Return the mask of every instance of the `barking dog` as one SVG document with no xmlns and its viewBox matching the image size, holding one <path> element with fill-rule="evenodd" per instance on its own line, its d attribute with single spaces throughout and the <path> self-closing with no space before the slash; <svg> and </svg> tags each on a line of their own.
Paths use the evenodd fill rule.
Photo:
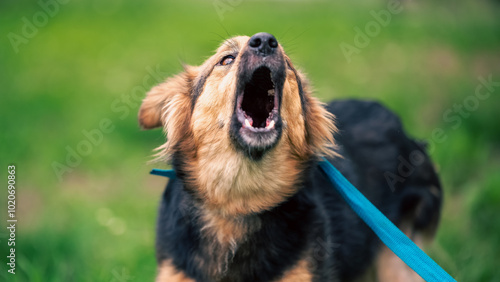
<svg viewBox="0 0 500 282">
<path fill-rule="evenodd" d="M 157 281 L 243 281 L 409 281 L 418 281 L 418 276 L 409 269 L 385 247 L 339 196 L 317 166 L 318 156 L 325 156 L 376 206 L 415 241 L 431 238 L 437 226 L 441 202 L 441 191 L 439 180 L 423 147 L 406 136 L 397 117 L 377 103 L 358 101 L 337 101 L 327 107 L 312 96 L 305 77 L 294 66 L 274 36 L 259 32 L 252 37 L 238 36 L 225 41 L 211 58 L 199 67 L 187 66 L 182 73 L 153 88 L 144 100 L 139 113 L 139 123 L 145 130 L 162 126 L 167 134 L 167 142 L 159 148 L 158 159 L 171 161 L 178 177 L 169 182 L 162 199 L 158 220 L 156 245 L 159 270 Z"/>
</svg>

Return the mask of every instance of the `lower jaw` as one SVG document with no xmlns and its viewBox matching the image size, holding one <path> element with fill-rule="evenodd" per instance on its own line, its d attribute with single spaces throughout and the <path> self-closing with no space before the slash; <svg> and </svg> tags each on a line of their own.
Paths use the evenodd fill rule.
<svg viewBox="0 0 500 282">
<path fill-rule="evenodd" d="M 275 147 L 278 143 L 281 136 L 281 132 L 277 130 L 273 130 L 268 132 L 262 133 L 258 133 L 252 132 L 247 129 L 241 128 L 239 133 L 239 137 L 237 141 L 239 149 L 249 158 L 255 161 L 261 160 L 264 156 L 267 153 Z"/>
<path fill-rule="evenodd" d="M 267 129 L 261 128 L 257 131 L 252 128 L 246 128 L 240 120 L 241 116 L 238 115 L 237 108 L 231 118 L 229 134 L 236 151 L 243 153 L 248 158 L 254 161 L 259 161 L 271 150 L 278 145 L 281 138 L 283 129 L 282 126 L 282 122 L 279 114 L 277 112 L 274 118 L 275 123 L 274 128 Z"/>
</svg>

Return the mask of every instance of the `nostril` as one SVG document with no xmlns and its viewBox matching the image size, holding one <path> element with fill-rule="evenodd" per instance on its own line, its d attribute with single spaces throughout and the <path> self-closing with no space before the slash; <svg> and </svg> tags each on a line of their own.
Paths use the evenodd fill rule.
<svg viewBox="0 0 500 282">
<path fill-rule="evenodd" d="M 253 37 L 250 41 L 249 43 L 250 47 L 256 48 L 260 46 L 261 44 L 262 43 L 260 38 L 258 37 Z"/>
<path fill-rule="evenodd" d="M 254 35 L 249 39 L 248 44 L 249 48 L 256 54 L 260 56 L 266 56 L 271 55 L 275 53 L 278 46 L 278 42 L 274 36 L 268 33 L 264 33 L 262 32 Z"/>
<path fill-rule="evenodd" d="M 271 48 L 275 48 L 279 45 L 278 44 L 277 40 L 273 37 L 271 37 L 268 42 L 268 43 Z"/>
</svg>

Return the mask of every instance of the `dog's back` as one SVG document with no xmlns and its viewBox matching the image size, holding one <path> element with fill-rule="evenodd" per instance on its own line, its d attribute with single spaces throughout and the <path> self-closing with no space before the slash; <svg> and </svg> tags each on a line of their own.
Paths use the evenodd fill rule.
<svg viewBox="0 0 500 282">
<path fill-rule="evenodd" d="M 386 201 L 398 206 L 394 211 L 391 206 L 380 207 L 396 224 L 403 220 L 413 222 L 412 228 L 419 232 L 423 232 L 428 236 L 432 236 L 437 226 L 439 219 L 442 198 L 440 181 L 433 164 L 426 152 L 426 143 L 414 140 L 407 136 L 399 118 L 389 110 L 377 102 L 350 100 L 332 102 L 327 108 L 336 116 L 339 132 L 337 139 L 340 145 L 344 159 L 338 159 L 332 160 L 347 176 L 369 199 L 376 203 Z M 394 212 L 398 217 L 391 217 Z"/>
<path fill-rule="evenodd" d="M 423 144 L 411 139 L 406 135 L 399 118 L 377 102 L 352 100 L 330 102 L 328 109 L 335 115 L 339 131 L 337 140 L 342 158 L 329 159 L 343 174 L 358 189 L 397 226 L 418 244 L 432 238 L 437 227 L 442 199 L 440 182 Z M 402 262 L 395 258 L 380 260 L 381 255 L 387 255 L 387 251 L 393 256 L 392 252 L 388 251 L 363 221 L 359 218 L 336 192 L 322 172 L 316 169 L 313 177 L 317 202 L 329 217 L 326 229 L 332 234 L 331 245 L 335 259 L 335 268 L 341 281 L 349 281 L 360 276 L 360 269 L 366 269 L 370 266 L 379 267 L 376 271 L 379 281 L 389 281 L 390 277 L 396 275 L 400 278 L 408 277 L 409 273 L 386 273 L 394 270 L 394 263 L 401 264 L 396 267 L 406 267 Z M 375 266 L 377 258 L 380 262 Z"/>
</svg>

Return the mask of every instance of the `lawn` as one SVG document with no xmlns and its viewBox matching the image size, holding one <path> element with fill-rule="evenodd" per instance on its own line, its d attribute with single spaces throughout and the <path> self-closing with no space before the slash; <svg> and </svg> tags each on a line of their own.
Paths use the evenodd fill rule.
<svg viewBox="0 0 500 282">
<path fill-rule="evenodd" d="M 6 262 L 8 231 L 4 226 L 7 220 L 7 184 L 0 192 L 0 226 L 0 281 L 152 281 L 155 275 L 154 234 L 157 207 L 166 179 L 147 174 L 152 167 L 166 167 L 166 164 L 148 164 L 153 150 L 165 140 L 161 130 L 140 131 L 136 118 L 141 99 L 149 88 L 169 76 L 181 71 L 181 64 L 201 64 L 225 37 L 241 34 L 250 35 L 262 31 L 274 34 L 298 67 L 307 74 L 321 101 L 351 97 L 381 101 L 400 115 L 407 131 L 416 138 L 429 141 L 431 154 L 441 174 L 445 195 L 441 224 L 435 242 L 425 250 L 459 281 L 500 281 L 500 125 L 498 115 L 500 102 L 500 2 L 488 0 L 474 1 L 407 1 L 391 3 L 380 1 L 355 1 L 340 3 L 329 1 L 193 1 L 59 0 L 23 1 L 5 0 L 0 3 L 0 84 L 2 88 L 0 108 L 0 178 L 7 182 L 7 165 L 16 165 L 16 275 L 9 274 Z"/>
</svg>

